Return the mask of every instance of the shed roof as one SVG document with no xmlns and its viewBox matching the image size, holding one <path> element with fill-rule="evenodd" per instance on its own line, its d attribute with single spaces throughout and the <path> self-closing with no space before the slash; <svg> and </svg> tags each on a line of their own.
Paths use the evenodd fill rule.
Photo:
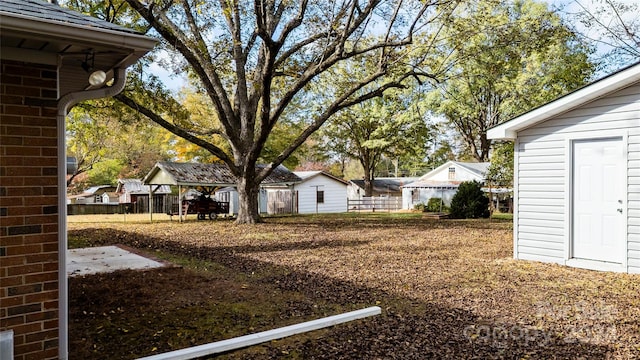
<svg viewBox="0 0 640 360">
<path fill-rule="evenodd" d="M 321 175 L 329 178 L 338 182 L 348 185 L 348 181 L 345 180 L 332 175 L 323 171 L 317 170 L 319 171 L 295 171 L 294 174 L 301 178 L 302 181 L 305 181 Z"/>
<path fill-rule="evenodd" d="M 490 139 L 515 139 L 518 132 L 554 117 L 600 98 L 634 84 L 640 82 L 640 63 L 636 63 L 579 89 L 556 99 L 550 102 L 494 127 L 487 131 L 487 137 Z"/>
<path fill-rule="evenodd" d="M 418 179 L 414 177 L 406 177 L 404 178 L 375 178 L 373 182 L 373 191 L 376 193 L 396 192 L 400 192 L 402 187 L 413 182 Z M 362 189 L 364 189 L 364 180 L 360 179 L 353 179 L 355 180 L 350 180 L 350 182 Z"/>
<path fill-rule="evenodd" d="M 223 164 L 180 163 L 176 162 L 163 162 L 157 162 L 151 171 L 147 174 L 143 180 L 144 184 L 165 185 L 206 186 L 235 186 L 238 180 L 231 172 L 227 165 Z M 300 182 L 302 180 L 290 171 L 285 166 L 280 165 L 274 169 L 270 175 L 261 184 L 268 185 L 288 184 Z M 262 168 L 266 165 L 258 165 L 258 168 Z"/>
</svg>

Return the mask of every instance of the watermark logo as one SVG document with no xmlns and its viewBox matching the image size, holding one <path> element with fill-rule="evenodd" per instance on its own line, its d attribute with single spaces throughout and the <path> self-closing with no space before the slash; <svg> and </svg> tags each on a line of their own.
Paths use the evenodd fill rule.
<svg viewBox="0 0 640 360">
<path fill-rule="evenodd" d="M 613 343 L 618 338 L 615 323 L 618 313 L 617 308 L 613 305 L 608 304 L 603 301 L 597 302 L 581 301 L 573 304 L 565 305 L 555 304 L 551 302 L 541 302 L 536 305 L 536 315 L 537 323 L 533 325 L 509 325 L 477 324 L 466 326 L 462 335 L 471 341 L 500 348 L 507 347 L 509 343 L 517 342 L 522 345 L 543 347 L 548 345 L 552 342 L 563 342 L 569 344 L 579 342 L 589 343 L 595 345 L 601 345 Z"/>
</svg>

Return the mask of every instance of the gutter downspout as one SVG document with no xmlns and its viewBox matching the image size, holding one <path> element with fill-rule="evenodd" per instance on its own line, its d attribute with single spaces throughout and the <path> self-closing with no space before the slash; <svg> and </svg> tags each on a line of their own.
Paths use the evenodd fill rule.
<svg viewBox="0 0 640 360">
<path fill-rule="evenodd" d="M 121 92 L 124 88 L 126 81 L 126 69 L 122 68 L 114 68 L 114 82 L 112 86 L 96 89 L 69 93 L 63 96 L 58 102 L 57 124 L 58 128 L 58 229 L 58 248 L 59 254 L 58 259 L 59 265 L 58 269 L 59 295 L 59 360 L 68 360 L 68 282 L 66 265 L 67 245 L 67 223 L 66 188 L 66 133 L 65 122 L 66 116 L 71 108 L 78 103 L 86 100 L 111 97 Z"/>
</svg>

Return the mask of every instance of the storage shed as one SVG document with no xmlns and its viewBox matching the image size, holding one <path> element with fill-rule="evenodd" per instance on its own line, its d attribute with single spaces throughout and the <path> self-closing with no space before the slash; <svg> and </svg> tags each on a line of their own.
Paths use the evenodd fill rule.
<svg viewBox="0 0 640 360">
<path fill-rule="evenodd" d="M 349 183 L 344 180 L 322 171 L 301 171 L 293 173 L 303 180 L 294 186 L 296 192 L 298 213 L 302 214 L 323 213 L 334 213 L 347 212 L 347 187 Z"/>
<path fill-rule="evenodd" d="M 515 141 L 514 163 L 514 257 L 518 259 L 535 260 L 589 269 L 635 273 L 640 273 L 640 64 L 636 64 L 535 109 L 489 130 L 487 135 L 491 139 L 507 139 Z"/>
</svg>

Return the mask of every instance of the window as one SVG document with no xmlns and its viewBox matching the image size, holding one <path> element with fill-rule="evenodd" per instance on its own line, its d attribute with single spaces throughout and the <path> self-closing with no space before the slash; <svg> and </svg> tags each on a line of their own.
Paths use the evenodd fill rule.
<svg viewBox="0 0 640 360">
<path fill-rule="evenodd" d="M 98 203 L 102 203 L 102 196 L 101 194 L 99 195 L 95 195 L 95 199 L 94 197 L 95 201 L 93 202 Z"/>
<path fill-rule="evenodd" d="M 448 170 L 448 179 L 451 180 L 455 180 L 456 176 L 455 175 L 455 167 L 450 167 Z"/>
<path fill-rule="evenodd" d="M 323 203 L 324 203 L 324 191 L 317 190 L 316 195 L 316 200 L 318 204 Z"/>
<path fill-rule="evenodd" d="M 419 189 L 415 189 L 411 191 L 412 199 L 412 203 L 417 204 L 420 200 L 420 191 Z"/>
</svg>

